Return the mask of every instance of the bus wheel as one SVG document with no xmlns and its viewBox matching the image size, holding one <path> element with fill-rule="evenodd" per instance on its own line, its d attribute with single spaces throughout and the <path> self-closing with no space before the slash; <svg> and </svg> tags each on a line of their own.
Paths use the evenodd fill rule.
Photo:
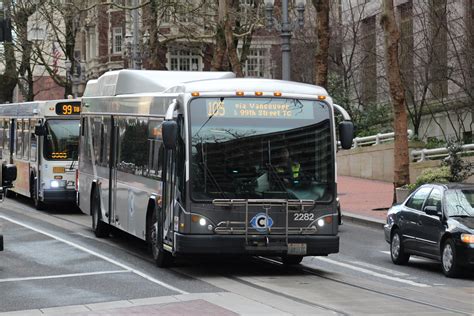
<svg viewBox="0 0 474 316">
<path fill-rule="evenodd" d="M 44 210 L 45 208 L 45 204 L 41 201 L 39 199 L 37 185 L 35 184 L 33 185 L 33 189 L 31 193 L 31 194 L 35 208 L 38 210 Z"/>
<path fill-rule="evenodd" d="M 16 197 L 16 193 L 12 191 L 9 189 L 5 189 L 5 197 L 10 198 L 14 198 Z"/>
<path fill-rule="evenodd" d="M 97 238 L 105 238 L 109 236 L 110 232 L 110 226 L 106 223 L 102 221 L 100 209 L 100 200 L 99 193 L 95 189 L 92 199 L 91 203 L 92 221 L 92 229 Z"/>
<path fill-rule="evenodd" d="M 303 258 L 303 256 L 293 255 L 285 255 L 287 256 L 282 256 L 282 260 L 283 264 L 288 265 L 295 265 L 300 264 Z"/>
<path fill-rule="evenodd" d="M 152 255 L 155 262 L 158 267 L 163 268 L 171 266 L 173 263 L 173 258 L 172 254 L 167 251 L 163 249 L 162 245 L 158 245 L 157 241 L 158 227 L 158 223 L 156 217 L 156 213 L 154 209 L 152 214 L 151 219 L 148 224 L 147 233 L 147 241 Z"/>
</svg>

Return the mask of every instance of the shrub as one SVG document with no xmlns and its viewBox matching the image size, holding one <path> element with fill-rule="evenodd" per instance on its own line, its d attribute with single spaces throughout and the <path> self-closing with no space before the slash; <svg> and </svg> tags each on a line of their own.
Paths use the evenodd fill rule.
<svg viewBox="0 0 474 316">
<path fill-rule="evenodd" d="M 448 166 L 440 166 L 442 167 L 430 168 L 426 169 L 417 177 L 415 185 L 417 187 L 427 183 L 445 183 L 450 182 L 451 176 L 450 170 Z"/>
<path fill-rule="evenodd" d="M 448 149 L 449 156 L 445 158 L 443 162 L 443 166 L 449 168 L 450 173 L 449 182 L 462 182 L 472 175 L 474 172 L 474 163 L 467 162 L 462 160 L 460 156 L 462 152 L 462 143 L 458 142 L 454 140 L 448 140 L 446 148 Z"/>
</svg>

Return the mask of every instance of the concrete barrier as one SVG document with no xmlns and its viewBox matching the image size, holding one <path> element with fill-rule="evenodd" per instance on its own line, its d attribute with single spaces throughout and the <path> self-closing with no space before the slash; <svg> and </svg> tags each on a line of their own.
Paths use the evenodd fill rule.
<svg viewBox="0 0 474 316">
<path fill-rule="evenodd" d="M 393 182 L 394 166 L 394 143 L 386 143 L 372 146 L 354 148 L 350 150 L 342 150 L 337 153 L 337 170 L 339 175 L 391 182 Z M 441 160 L 426 160 L 421 162 L 410 162 L 410 182 L 414 183 L 416 179 L 424 169 L 441 166 Z M 410 150 L 422 148 L 422 144 L 418 142 L 412 141 L 409 145 Z M 474 156 L 462 158 L 474 162 Z M 474 183 L 474 176 L 468 179 L 467 183 Z"/>
</svg>

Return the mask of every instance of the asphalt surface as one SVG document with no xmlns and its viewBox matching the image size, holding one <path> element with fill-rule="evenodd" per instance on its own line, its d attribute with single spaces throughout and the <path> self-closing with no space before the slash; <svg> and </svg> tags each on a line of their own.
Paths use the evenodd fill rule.
<svg viewBox="0 0 474 316">
<path fill-rule="evenodd" d="M 413 257 L 406 266 L 396 266 L 391 262 L 382 229 L 352 224 L 347 219 L 340 229 L 340 253 L 326 257 L 307 257 L 299 267 L 287 268 L 272 259 L 227 257 L 182 258 L 173 269 L 158 269 L 153 265 L 144 242 L 117 231 L 109 239 L 96 239 L 90 228 L 90 218 L 69 205 L 41 212 L 34 210 L 26 199 L 6 200 L 0 207 L 0 221 L 5 239 L 5 251 L 0 253 L 0 312 L 16 311 L 86 304 L 154 298 L 171 298 L 198 295 L 233 295 L 219 306 L 245 314 L 272 314 L 277 311 L 281 314 L 327 314 L 334 313 L 355 315 L 380 314 L 474 314 L 474 274 L 467 274 L 461 279 L 448 279 L 442 274 L 439 262 Z M 218 310 L 209 304 L 209 310 Z M 201 301 L 195 305 L 205 307 Z"/>
</svg>

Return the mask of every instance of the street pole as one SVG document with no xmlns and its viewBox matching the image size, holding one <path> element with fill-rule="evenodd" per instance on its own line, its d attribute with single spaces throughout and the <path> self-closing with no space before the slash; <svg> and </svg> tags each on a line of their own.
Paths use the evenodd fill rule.
<svg viewBox="0 0 474 316">
<path fill-rule="evenodd" d="M 290 66 L 291 60 L 291 38 L 292 36 L 291 31 L 291 27 L 289 21 L 288 0 L 282 0 L 282 21 L 281 36 L 282 42 L 281 46 L 282 56 L 282 80 L 291 80 L 291 70 Z"/>
<path fill-rule="evenodd" d="M 292 31 L 297 27 L 302 28 L 304 25 L 304 13 L 306 2 L 306 0 L 295 0 L 296 9 L 298 16 L 297 24 L 289 20 L 289 0 L 281 0 L 282 11 L 281 12 L 281 24 L 275 23 L 277 21 L 273 16 L 273 9 L 275 0 L 264 0 L 267 30 L 271 30 L 274 26 L 278 32 L 280 30 L 282 59 L 282 80 L 291 80 L 291 43 Z"/>
</svg>

